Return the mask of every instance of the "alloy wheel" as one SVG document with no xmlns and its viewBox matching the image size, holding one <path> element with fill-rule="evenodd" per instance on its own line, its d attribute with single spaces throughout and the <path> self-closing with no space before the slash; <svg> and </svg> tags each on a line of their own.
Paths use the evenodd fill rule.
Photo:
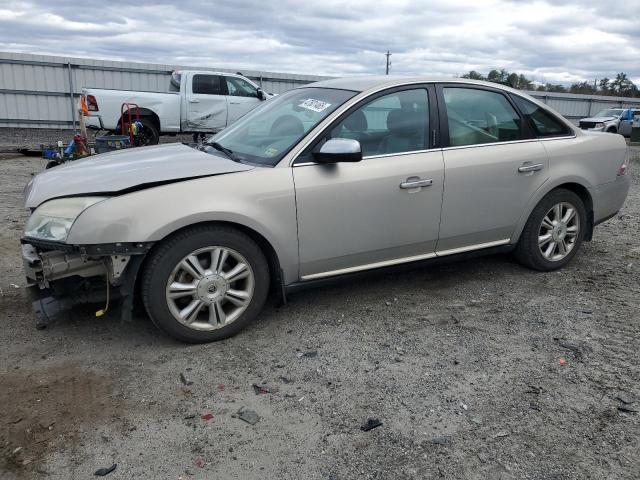
<svg viewBox="0 0 640 480">
<path fill-rule="evenodd" d="M 543 257 L 550 261 L 559 261 L 565 258 L 575 247 L 580 231 L 580 216 L 575 206 L 568 202 L 560 202 L 551 207 L 543 218 L 539 229 L 538 240 L 538 246 Z"/>
<path fill-rule="evenodd" d="M 248 307 L 253 296 L 255 280 L 253 271 L 248 261 L 238 252 L 228 247 L 212 246 L 199 249 L 184 257 L 174 268 L 169 276 L 166 287 L 166 299 L 170 312 L 178 322 L 192 329 L 208 331 L 219 329 L 235 321 Z"/>
</svg>

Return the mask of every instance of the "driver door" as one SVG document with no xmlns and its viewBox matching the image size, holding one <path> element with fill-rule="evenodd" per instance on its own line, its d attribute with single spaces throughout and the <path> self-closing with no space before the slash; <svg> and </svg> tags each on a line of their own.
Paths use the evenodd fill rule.
<svg viewBox="0 0 640 480">
<path fill-rule="evenodd" d="M 228 115 L 227 124 L 230 125 L 263 101 L 258 98 L 257 88 L 242 78 L 230 76 L 224 76 L 228 92 Z"/>
<path fill-rule="evenodd" d="M 331 138 L 351 138 L 361 142 L 364 157 L 361 162 L 326 165 L 314 164 L 311 151 L 306 151 L 293 164 L 293 175 L 295 184 L 298 221 L 300 275 L 303 280 L 318 278 L 433 257 L 438 236 L 443 189 L 444 171 L 442 151 L 433 146 L 434 130 L 436 125 L 434 93 L 427 87 L 413 87 L 380 94 L 338 119 L 322 137 L 322 141 Z"/>
</svg>

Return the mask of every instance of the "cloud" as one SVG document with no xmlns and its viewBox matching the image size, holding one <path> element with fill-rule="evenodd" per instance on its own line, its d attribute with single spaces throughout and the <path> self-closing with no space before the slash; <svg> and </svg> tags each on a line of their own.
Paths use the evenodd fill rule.
<svg viewBox="0 0 640 480">
<path fill-rule="evenodd" d="M 384 51 L 392 51 L 392 74 L 459 75 L 471 69 L 486 72 L 493 68 L 505 68 L 523 73 L 540 82 L 568 82 L 614 76 L 618 71 L 625 71 L 635 82 L 640 83 L 640 10 L 634 2 L 566 1 L 559 5 L 541 1 L 487 0 L 376 1 L 328 0 L 307 3 L 291 0 L 263 2 L 244 0 L 210 2 L 202 0 L 164 1 L 138 0 L 134 2 L 88 0 L 79 7 L 77 1 L 9 0 L 0 4 L 0 50 L 161 63 L 327 75 L 376 74 L 384 72 Z"/>
</svg>

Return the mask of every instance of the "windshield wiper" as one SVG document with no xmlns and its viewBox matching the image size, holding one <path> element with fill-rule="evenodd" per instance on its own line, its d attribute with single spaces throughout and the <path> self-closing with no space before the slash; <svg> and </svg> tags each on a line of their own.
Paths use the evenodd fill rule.
<svg viewBox="0 0 640 480">
<path fill-rule="evenodd" d="M 211 146 L 217 150 L 222 152 L 223 153 L 230 159 L 236 162 L 240 162 L 240 160 L 234 155 L 233 151 L 221 145 L 220 143 L 216 142 L 212 142 L 207 144 Z"/>
</svg>

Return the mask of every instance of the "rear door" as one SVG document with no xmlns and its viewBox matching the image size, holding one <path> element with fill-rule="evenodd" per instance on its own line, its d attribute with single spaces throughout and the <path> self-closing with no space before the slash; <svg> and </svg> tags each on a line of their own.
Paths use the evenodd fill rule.
<svg viewBox="0 0 640 480">
<path fill-rule="evenodd" d="M 185 98 L 186 120 L 182 127 L 182 131 L 198 131 L 211 132 L 219 130 L 225 127 L 227 123 L 227 111 L 226 86 L 222 76 L 213 74 L 203 73 L 197 73 L 189 76 Z"/>
<path fill-rule="evenodd" d="M 437 125 L 434 93 L 430 87 L 413 87 L 380 93 L 362 102 L 333 123 L 318 141 L 297 159 L 293 166 L 298 218 L 300 272 L 302 279 L 311 279 L 433 257 L 438 235 L 444 178 L 442 152 L 432 144 Z M 329 138 L 350 138 L 360 141 L 364 157 L 361 162 L 326 165 L 314 164 L 311 151 Z"/>
<path fill-rule="evenodd" d="M 437 87 L 444 147 L 445 180 L 440 231 L 437 254 L 446 254 L 504 244 L 508 243 L 518 221 L 532 195 L 548 179 L 549 173 L 548 157 L 543 146 L 523 120 L 508 95 L 500 90 L 471 85 L 445 84 Z"/>
<path fill-rule="evenodd" d="M 228 115 L 227 124 L 229 125 L 254 108 L 263 101 L 258 98 L 257 87 L 239 77 L 231 76 L 224 76 L 228 95 L 227 99 L 228 103 Z"/>
</svg>

